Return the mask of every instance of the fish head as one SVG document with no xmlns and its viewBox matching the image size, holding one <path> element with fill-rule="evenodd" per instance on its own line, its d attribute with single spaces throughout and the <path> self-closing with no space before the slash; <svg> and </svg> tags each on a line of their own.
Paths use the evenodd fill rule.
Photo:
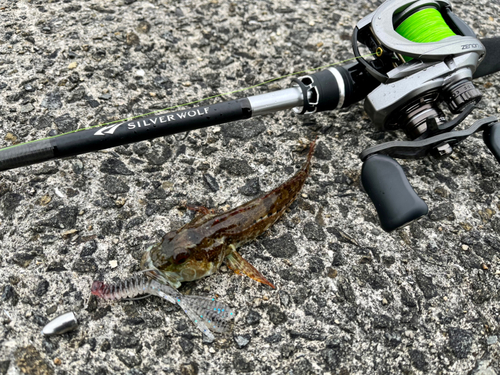
<svg viewBox="0 0 500 375">
<path fill-rule="evenodd" d="M 181 282 L 175 273 L 172 273 L 165 269 L 165 263 L 168 264 L 170 260 L 166 259 L 162 259 L 165 261 L 160 265 L 159 259 L 158 250 L 161 246 L 161 243 L 155 245 L 148 248 L 142 256 L 140 265 L 141 269 L 147 276 L 164 284 L 170 285 L 174 288 L 180 288 Z"/>
<path fill-rule="evenodd" d="M 204 259 L 200 259 L 197 255 L 198 238 L 195 231 L 181 230 L 171 232 L 164 236 L 161 242 L 147 249 L 142 258 L 141 263 L 141 269 L 147 272 L 148 276 L 163 282 L 167 282 L 173 287 L 178 288 L 183 281 L 192 281 L 204 276 L 208 275 L 207 271 L 211 271 L 213 267 Z"/>
</svg>

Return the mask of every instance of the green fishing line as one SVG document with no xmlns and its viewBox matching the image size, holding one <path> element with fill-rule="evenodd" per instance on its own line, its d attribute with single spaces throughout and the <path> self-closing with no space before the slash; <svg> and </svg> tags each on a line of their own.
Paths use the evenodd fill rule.
<svg viewBox="0 0 500 375">
<path fill-rule="evenodd" d="M 446 23 L 441 14 L 436 8 L 426 8 L 410 16 L 397 27 L 396 32 L 407 39 L 416 43 L 427 43 L 440 41 L 448 37 L 456 35 Z M 404 56 L 405 60 L 408 61 L 412 60 L 412 57 Z"/>
<path fill-rule="evenodd" d="M 456 35 L 446 23 L 439 11 L 433 8 L 426 8 L 412 15 L 402 22 L 400 26 L 396 30 L 400 35 L 411 41 L 418 43 L 438 42 L 448 37 Z"/>
</svg>

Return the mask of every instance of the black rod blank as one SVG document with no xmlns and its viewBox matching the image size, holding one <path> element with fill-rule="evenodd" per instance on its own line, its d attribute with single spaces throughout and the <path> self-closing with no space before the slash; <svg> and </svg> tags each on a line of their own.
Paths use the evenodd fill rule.
<svg viewBox="0 0 500 375">
<path fill-rule="evenodd" d="M 53 159 L 67 157 L 140 141 L 225 123 L 245 119 L 252 117 L 252 111 L 250 101 L 246 98 L 163 114 L 154 115 L 101 127 L 79 131 L 59 136 L 10 147 L 0 150 L 0 171 L 38 163 Z"/>
</svg>

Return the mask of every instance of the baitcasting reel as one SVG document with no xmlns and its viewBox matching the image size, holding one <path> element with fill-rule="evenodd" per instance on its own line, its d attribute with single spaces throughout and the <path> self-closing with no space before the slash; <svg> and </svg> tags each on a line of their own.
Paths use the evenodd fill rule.
<svg viewBox="0 0 500 375">
<path fill-rule="evenodd" d="M 435 119 L 438 124 L 445 123 L 445 118 L 439 106 L 442 102 L 446 103 L 450 111 L 455 114 L 461 113 L 468 104 L 479 102 L 482 95 L 472 82 L 473 73 L 487 52 L 470 28 L 451 12 L 449 0 L 427 1 L 399 0 L 385 2 L 378 10 L 361 20 L 356 27 L 353 34 L 353 47 L 355 54 L 359 56 L 358 42 L 365 44 L 371 51 L 377 53 L 378 57 L 373 63 L 374 67 L 361 58 L 360 61 L 371 75 L 381 83 L 377 88 L 367 95 L 364 106 L 366 111 L 376 126 L 389 130 L 402 129 L 413 140 L 428 133 L 427 123 L 428 119 Z"/>
<path fill-rule="evenodd" d="M 413 142 L 392 142 L 369 148 L 359 155 L 364 162 L 362 172 L 362 185 L 375 205 L 384 231 L 392 231 L 428 213 L 428 207 L 416 194 L 406 178 L 400 165 L 393 158 L 416 158 L 430 155 L 441 157 L 451 154 L 455 145 L 474 133 L 482 130 L 486 144 L 500 163 L 500 125 L 494 117 L 479 121 L 465 131 L 451 131 L 468 116 L 480 100 L 482 95 L 472 82 L 474 72 L 485 56 L 486 50 L 470 28 L 451 11 L 451 3 L 447 0 L 389 0 L 358 23 L 353 34 L 353 46 L 356 56 L 360 56 L 358 43 L 363 44 L 378 56 L 374 61 L 368 62 L 362 58 L 358 59 L 369 74 L 380 83 L 365 99 L 364 108 L 376 126 L 386 130 L 402 129 Z M 445 102 L 450 112 L 459 116 L 449 122 L 440 107 Z"/>
</svg>

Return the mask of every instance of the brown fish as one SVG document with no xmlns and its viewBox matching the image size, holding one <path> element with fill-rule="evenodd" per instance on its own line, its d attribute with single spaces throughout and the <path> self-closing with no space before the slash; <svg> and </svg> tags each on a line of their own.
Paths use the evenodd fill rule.
<svg viewBox="0 0 500 375">
<path fill-rule="evenodd" d="M 275 288 L 266 278 L 238 253 L 236 249 L 259 236 L 279 219 L 296 198 L 304 184 L 310 170 L 312 157 L 316 143 L 312 141 L 307 160 L 302 168 L 289 180 L 275 189 L 242 205 L 222 214 L 215 214 L 203 207 L 193 208 L 201 213 L 189 223 L 177 230 L 171 231 L 164 236 L 161 242 L 149 248 L 142 257 L 141 267 L 147 276 L 177 288 L 185 281 L 192 281 L 213 274 L 223 262 L 237 274 L 244 274 L 255 280 Z"/>
</svg>

